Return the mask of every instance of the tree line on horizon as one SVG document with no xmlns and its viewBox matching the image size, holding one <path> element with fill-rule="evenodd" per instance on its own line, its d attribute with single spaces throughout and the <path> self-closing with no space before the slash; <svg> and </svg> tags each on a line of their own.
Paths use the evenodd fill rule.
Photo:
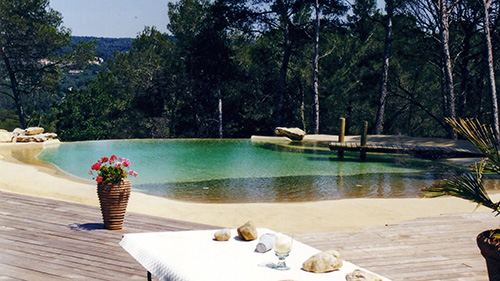
<svg viewBox="0 0 500 281">
<path fill-rule="evenodd" d="M 152 27 L 147 27 L 132 41 L 130 50 L 114 53 L 85 85 L 69 91 L 61 91 L 61 75 L 69 69 L 82 67 L 96 56 L 95 41 L 71 42 L 70 32 L 62 26 L 62 14 L 49 8 L 49 0 L 0 0 L 0 127 L 42 126 L 59 134 L 62 140 L 89 140 L 119 138 L 245 138 L 254 134 L 271 135 L 276 126 L 301 127 L 308 133 L 337 134 L 341 116 L 347 119 L 346 134 L 360 134 L 364 120 L 369 122 L 369 133 L 432 137 L 457 137 L 444 120 L 448 117 L 476 118 L 492 125 L 498 135 L 498 108 L 495 73 L 498 69 L 500 8 L 498 0 L 386 0 L 384 13 L 378 9 L 375 0 L 213 0 L 182 0 L 168 4 L 169 33 L 163 33 Z"/>
</svg>

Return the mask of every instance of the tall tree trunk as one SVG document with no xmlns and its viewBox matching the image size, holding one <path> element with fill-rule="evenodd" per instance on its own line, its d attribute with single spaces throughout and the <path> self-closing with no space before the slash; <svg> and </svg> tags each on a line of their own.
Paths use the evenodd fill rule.
<svg viewBox="0 0 500 281">
<path fill-rule="evenodd" d="M 275 127 L 284 126 L 283 121 L 283 113 L 284 101 L 286 89 L 286 83 L 287 73 L 291 52 L 292 47 L 290 41 L 290 25 L 288 16 L 285 9 L 283 1 L 278 1 L 279 9 L 282 19 L 283 23 L 283 55 L 279 78 L 278 99 L 278 103 L 276 107 L 276 122 Z"/>
<path fill-rule="evenodd" d="M 439 24 L 443 64 L 444 86 L 443 84 L 445 97 L 444 102 L 444 106 L 445 110 L 444 115 L 446 117 L 452 118 L 456 117 L 455 106 L 455 100 L 453 80 L 452 67 L 451 56 L 449 46 L 449 12 L 447 4 L 447 0 L 440 0 L 439 5 L 439 17 L 440 21 Z M 446 129 L 449 137 L 453 139 L 457 139 L 457 133 L 450 125 L 446 125 Z"/>
<path fill-rule="evenodd" d="M 489 9 L 492 3 L 492 0 L 483 0 L 484 12 L 484 32 L 486 41 L 487 49 L 488 65 L 489 75 L 490 89 L 492 102 L 493 120 L 493 126 L 494 132 L 497 138 L 500 139 L 499 117 L 497 96 L 496 91 L 496 87 L 494 69 L 493 54 L 491 38 L 490 30 L 489 25 Z"/>
<path fill-rule="evenodd" d="M 313 74 L 314 98 L 315 120 L 315 126 L 314 133 L 319 135 L 320 113 L 319 90 L 319 50 L 320 14 L 320 9 L 319 0 L 315 0 L 315 38 L 314 43 L 315 51 L 314 55 Z"/>
<path fill-rule="evenodd" d="M 388 76 L 390 55 L 392 36 L 392 21 L 394 9 L 394 0 L 386 0 L 387 21 L 386 26 L 386 34 L 384 51 L 383 64 L 381 84 L 380 91 L 379 103 L 376 120 L 375 129 L 375 134 L 378 135 L 382 134 L 386 101 L 387 97 L 387 90 Z"/>
<path fill-rule="evenodd" d="M 12 92 L 11 96 L 14 100 L 18 115 L 20 124 L 23 129 L 27 127 L 27 123 L 26 118 L 22 104 L 19 88 L 19 84 L 13 69 L 12 68 L 9 58 L 3 45 L 0 40 L 0 50 L 2 59 L 4 63 L 9 76 L 10 84 L 10 88 Z"/>
<path fill-rule="evenodd" d="M 307 127 L 305 115 L 305 94 L 302 85 L 302 83 L 300 83 L 299 86 L 299 90 L 301 94 L 301 116 L 302 128 L 306 133 L 307 131 Z"/>
<path fill-rule="evenodd" d="M 217 84 L 218 104 L 218 110 L 219 138 L 222 139 L 223 137 L 223 104 L 221 88 L 221 79 L 219 74 L 217 77 Z"/>
</svg>

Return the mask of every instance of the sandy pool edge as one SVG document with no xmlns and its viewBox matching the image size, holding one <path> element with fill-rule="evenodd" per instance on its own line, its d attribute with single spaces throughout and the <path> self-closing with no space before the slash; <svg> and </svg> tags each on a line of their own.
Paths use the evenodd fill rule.
<svg viewBox="0 0 500 281">
<path fill-rule="evenodd" d="M 288 233 L 307 233 L 362 229 L 366 227 L 377 226 L 414 219 L 419 217 L 436 216 L 441 214 L 463 212 L 490 212 L 488 208 L 481 207 L 475 211 L 476 205 L 461 199 L 449 197 L 429 199 L 420 198 L 376 199 L 372 198 L 331 200 L 310 202 L 278 203 L 241 203 L 221 204 L 184 202 L 153 196 L 133 191 L 127 211 L 175 219 L 232 228 L 237 227 L 249 220 L 253 220 L 258 227 L 264 227 Z M 35 161 L 31 163 L 23 163 L 13 156 L 21 154 L 28 159 L 37 155 L 43 148 L 43 144 L 25 144 L 6 145 L 0 144 L 0 169 L 2 173 L 0 180 L 0 190 L 10 192 L 97 206 L 98 202 L 95 184 L 70 178 L 50 166 L 40 165 Z M 496 194 L 491 197 L 495 201 L 500 200 L 500 194 Z"/>
</svg>

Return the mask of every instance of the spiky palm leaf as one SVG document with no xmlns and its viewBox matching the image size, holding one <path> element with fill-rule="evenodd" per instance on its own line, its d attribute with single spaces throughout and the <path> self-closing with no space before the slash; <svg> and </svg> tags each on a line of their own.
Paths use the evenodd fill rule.
<svg viewBox="0 0 500 281">
<path fill-rule="evenodd" d="M 476 120 L 468 119 L 463 119 L 447 118 L 446 121 L 459 133 L 469 140 L 479 151 L 489 158 L 473 165 L 471 171 L 466 173 L 451 180 L 445 180 L 423 189 L 425 197 L 433 197 L 449 195 L 465 199 L 487 207 L 491 209 L 499 215 L 500 213 L 500 202 L 494 203 L 487 194 L 483 184 L 483 175 L 484 169 L 490 170 L 500 175 L 500 158 L 498 146 L 498 142 L 491 127 L 484 126 Z"/>
<path fill-rule="evenodd" d="M 489 159 L 486 169 L 493 171 L 496 173 L 500 174 L 500 157 L 498 145 L 498 141 L 491 127 L 481 124 L 478 120 L 472 119 L 466 119 L 446 118 L 446 120 L 457 132 L 463 136 L 483 154 Z"/>
<path fill-rule="evenodd" d="M 436 197 L 446 195 L 450 195 L 468 200 L 492 209 L 497 215 L 500 214 L 499 203 L 494 203 L 487 194 L 483 184 L 483 172 L 487 161 L 481 161 L 481 162 L 474 164 L 471 172 L 466 173 L 451 180 L 444 180 L 424 189 L 424 196 L 429 197 Z"/>
</svg>

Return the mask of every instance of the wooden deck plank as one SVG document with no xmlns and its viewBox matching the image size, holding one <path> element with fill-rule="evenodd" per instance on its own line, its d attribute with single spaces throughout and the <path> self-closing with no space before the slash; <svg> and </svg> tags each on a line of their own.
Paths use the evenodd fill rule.
<svg viewBox="0 0 500 281">
<path fill-rule="evenodd" d="M 0 192 L 0 280 L 66 280 L 71 279 L 94 280 L 145 280 L 146 272 L 135 260 L 118 245 L 123 233 L 158 231 L 186 230 L 215 228 L 211 226 L 136 214 L 127 213 L 123 230 L 117 231 L 111 231 L 103 229 L 99 207 L 97 207 Z"/>
<path fill-rule="evenodd" d="M 357 152 L 362 151 L 372 153 L 381 153 L 404 154 L 409 154 L 419 156 L 425 158 L 437 159 L 441 158 L 462 157 L 480 157 L 482 155 L 476 151 L 466 149 L 446 147 L 430 146 L 409 145 L 395 144 L 368 144 L 365 146 L 361 146 L 361 144 L 352 142 L 347 143 L 331 142 L 329 145 L 330 150 L 334 150 L 353 151 Z"/>
<path fill-rule="evenodd" d="M 339 250 L 345 259 L 385 276 L 393 280 L 487 280 L 486 265 L 476 245 L 475 237 L 484 230 L 498 227 L 498 219 L 493 214 L 485 212 L 443 215 L 438 217 L 420 218 L 415 220 L 388 225 L 384 227 L 369 228 L 358 231 L 351 231 L 331 233 L 316 233 L 296 235 L 297 239 L 321 250 L 334 249 Z"/>
<path fill-rule="evenodd" d="M 215 227 L 131 213 L 127 213 L 124 229 L 119 231 L 111 231 L 102 229 L 100 212 L 98 207 L 89 206 L 10 193 L 0 192 L 0 280 L 65 280 L 72 279 L 95 280 L 145 280 L 146 271 L 118 245 L 123 233 L 186 230 L 215 228 Z M 417 280 L 421 281 L 434 280 L 487 280 L 487 276 L 485 263 L 475 243 L 475 236 L 483 230 L 498 227 L 498 219 L 492 213 L 477 213 L 454 214 L 422 218 L 414 220 L 354 231 L 296 234 L 295 239 L 322 250 L 335 249 L 340 251 L 345 259 L 394 280 Z"/>
</svg>

